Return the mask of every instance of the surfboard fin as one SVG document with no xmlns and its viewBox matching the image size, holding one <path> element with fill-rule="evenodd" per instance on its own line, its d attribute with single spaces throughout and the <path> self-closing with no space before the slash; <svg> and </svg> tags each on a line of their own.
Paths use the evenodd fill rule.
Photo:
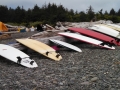
<svg viewBox="0 0 120 90">
<path fill-rule="evenodd" d="M 34 61 L 31 61 L 30 64 L 33 65 Z"/>
<path fill-rule="evenodd" d="M 109 45 L 107 46 L 112 47 L 114 45 L 106 42 L 103 42 L 99 45 L 105 46 L 103 45 Z"/>
<path fill-rule="evenodd" d="M 106 44 L 104 42 L 99 45 L 105 46 L 104 45 Z"/>
<path fill-rule="evenodd" d="M 115 39 L 118 44 L 120 41 L 120 39 Z"/>
<path fill-rule="evenodd" d="M 29 58 L 32 59 L 32 57 Z"/>
<path fill-rule="evenodd" d="M 69 30 L 64 30 L 64 32 L 67 32 Z"/>
<path fill-rule="evenodd" d="M 47 50 L 46 54 L 48 57 L 49 52 Z"/>
<path fill-rule="evenodd" d="M 22 59 L 20 59 L 22 58 L 18 56 L 17 59 L 18 59 L 17 63 L 20 64 Z"/>
<path fill-rule="evenodd" d="M 110 47 L 114 46 L 112 44 L 108 44 L 109 48 Z"/>
<path fill-rule="evenodd" d="M 56 57 L 59 58 L 60 54 L 57 54 Z"/>
</svg>

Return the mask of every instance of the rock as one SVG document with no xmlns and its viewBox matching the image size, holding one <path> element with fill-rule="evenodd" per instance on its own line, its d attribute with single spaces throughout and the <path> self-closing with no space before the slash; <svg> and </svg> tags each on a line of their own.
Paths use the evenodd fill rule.
<svg viewBox="0 0 120 90">
<path fill-rule="evenodd" d="M 118 77 L 117 80 L 120 81 L 120 77 Z"/>
<path fill-rule="evenodd" d="M 90 85 L 90 82 L 89 81 L 85 81 L 85 82 L 80 83 L 83 85 Z"/>
<path fill-rule="evenodd" d="M 94 82 L 98 80 L 98 77 L 95 77 L 91 79 L 91 82 Z"/>
<path fill-rule="evenodd" d="M 85 80 L 86 78 L 87 77 L 82 77 L 82 80 Z"/>
</svg>

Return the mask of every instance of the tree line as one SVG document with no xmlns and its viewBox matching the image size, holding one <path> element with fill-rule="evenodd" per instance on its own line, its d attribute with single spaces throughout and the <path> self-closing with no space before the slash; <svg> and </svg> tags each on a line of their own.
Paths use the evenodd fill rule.
<svg viewBox="0 0 120 90">
<path fill-rule="evenodd" d="M 19 23 L 17 24 L 23 23 L 27 26 L 31 22 L 39 22 L 51 24 L 55 24 L 57 21 L 66 22 L 64 21 L 71 22 L 88 22 L 92 20 L 94 21 L 95 20 L 100 20 L 102 19 L 107 20 L 111 20 L 115 23 L 116 23 L 120 22 L 120 9 L 117 11 L 116 12 L 113 8 L 108 12 L 109 11 L 105 11 L 103 14 L 103 9 L 99 10 L 98 12 L 94 12 L 94 10 L 91 5 L 90 5 L 86 11 L 82 11 L 78 12 L 79 11 L 75 11 L 72 9 L 68 10 L 68 9 L 63 7 L 63 5 L 57 5 L 53 3 L 54 4 L 49 3 L 49 4 L 46 5 L 46 4 L 41 7 L 40 8 L 37 4 L 31 9 L 25 10 L 23 6 L 22 7 L 18 6 L 18 7 L 14 9 L 10 7 L 9 9 L 7 6 L 0 5 L 0 21 L 1 21 L 5 23 L 11 22 L 14 23 Z"/>
</svg>

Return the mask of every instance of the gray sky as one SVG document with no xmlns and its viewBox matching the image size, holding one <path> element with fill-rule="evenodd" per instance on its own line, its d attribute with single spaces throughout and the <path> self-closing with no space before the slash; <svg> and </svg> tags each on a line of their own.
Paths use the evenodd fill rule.
<svg viewBox="0 0 120 90">
<path fill-rule="evenodd" d="M 42 6 L 46 4 L 44 3 L 48 4 L 50 2 L 51 4 L 54 3 L 57 5 L 61 5 L 60 4 L 64 6 L 65 8 L 72 9 L 75 11 L 77 10 L 78 12 L 83 11 L 87 12 L 86 11 L 86 9 L 88 9 L 91 4 L 92 8 L 93 6 L 94 12 L 97 12 L 101 10 L 102 8 L 103 10 L 103 12 L 107 10 L 109 12 L 112 8 L 116 11 L 118 11 L 120 9 L 120 5 L 118 4 L 120 4 L 120 0 L 2 0 L 2 2 L 0 2 L 0 5 L 5 5 L 5 6 L 13 8 L 13 9 L 17 7 L 18 6 L 22 7 L 23 5 L 24 9 L 28 10 L 26 9 L 31 8 L 33 8 L 36 4 L 40 7 L 42 7 Z"/>
</svg>

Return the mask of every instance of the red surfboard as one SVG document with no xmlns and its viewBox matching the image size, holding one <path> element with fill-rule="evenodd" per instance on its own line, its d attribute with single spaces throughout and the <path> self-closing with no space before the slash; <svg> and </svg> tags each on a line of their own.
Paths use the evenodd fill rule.
<svg viewBox="0 0 120 90">
<path fill-rule="evenodd" d="M 120 42 L 117 42 L 117 40 L 111 37 L 98 32 L 91 30 L 83 28 L 79 28 L 73 27 L 72 28 L 68 28 L 68 30 L 75 32 L 78 32 L 79 33 L 93 38 L 104 41 L 104 42 L 109 43 L 116 45 L 119 45 L 120 47 Z"/>
</svg>

